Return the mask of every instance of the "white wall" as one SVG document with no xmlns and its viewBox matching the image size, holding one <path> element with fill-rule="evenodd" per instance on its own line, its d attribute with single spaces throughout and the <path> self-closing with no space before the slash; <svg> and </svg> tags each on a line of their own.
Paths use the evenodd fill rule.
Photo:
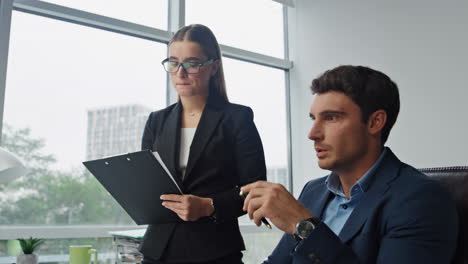
<svg viewBox="0 0 468 264">
<path fill-rule="evenodd" d="M 311 125 L 308 115 L 309 108 L 312 98 L 309 88 L 311 80 L 326 70 L 342 64 L 364 65 L 382 71 L 391 77 L 399 86 L 400 91 L 401 109 L 398 119 L 387 143 L 402 161 L 417 167 L 468 165 L 468 77 L 468 1 L 398 0 L 386 1 L 364 0 L 353 1 L 343 0 L 296 0 L 296 8 L 289 8 L 290 40 L 290 59 L 295 63 L 291 75 L 292 135 L 294 191 L 296 196 L 306 181 L 328 173 L 318 168 L 311 141 L 307 140 L 307 132 Z"/>
</svg>

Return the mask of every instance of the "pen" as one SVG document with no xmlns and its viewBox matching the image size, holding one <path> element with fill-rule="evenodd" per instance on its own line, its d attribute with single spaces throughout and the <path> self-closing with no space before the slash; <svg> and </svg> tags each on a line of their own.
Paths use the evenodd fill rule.
<svg viewBox="0 0 468 264">
<path fill-rule="evenodd" d="M 272 229 L 272 228 L 269 222 L 263 217 L 262 216 L 261 221 L 267 228 Z M 239 194 L 242 199 L 245 200 L 245 199 L 248 194 L 249 193 L 245 193 L 242 191 L 241 190 Z"/>
</svg>

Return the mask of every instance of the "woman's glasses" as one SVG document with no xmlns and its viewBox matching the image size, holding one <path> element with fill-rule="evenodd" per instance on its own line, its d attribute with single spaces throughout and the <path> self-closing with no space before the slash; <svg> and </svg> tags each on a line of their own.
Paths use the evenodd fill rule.
<svg viewBox="0 0 468 264">
<path fill-rule="evenodd" d="M 172 61 L 168 58 L 161 62 L 166 72 L 173 73 L 179 72 L 178 71 L 181 66 L 182 66 L 186 73 L 191 74 L 195 74 L 199 72 L 200 68 L 200 67 L 212 64 L 214 62 L 213 58 L 201 63 L 193 62 L 182 62 Z"/>
</svg>

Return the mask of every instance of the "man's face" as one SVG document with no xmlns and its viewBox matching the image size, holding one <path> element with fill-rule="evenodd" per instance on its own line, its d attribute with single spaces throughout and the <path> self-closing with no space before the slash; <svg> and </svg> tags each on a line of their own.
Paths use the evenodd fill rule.
<svg viewBox="0 0 468 264">
<path fill-rule="evenodd" d="M 353 102 L 351 98 L 340 92 L 331 91 L 321 94 L 317 94 L 314 98 L 310 111 L 310 115 L 313 121 L 313 125 L 308 135 L 309 139 L 313 140 L 318 162 L 319 168 L 330 170 L 339 174 L 341 172 L 350 172 L 359 167 L 363 158 L 368 151 L 369 135 L 366 124 L 362 122 L 361 115 L 361 111 L 358 105 Z"/>
</svg>

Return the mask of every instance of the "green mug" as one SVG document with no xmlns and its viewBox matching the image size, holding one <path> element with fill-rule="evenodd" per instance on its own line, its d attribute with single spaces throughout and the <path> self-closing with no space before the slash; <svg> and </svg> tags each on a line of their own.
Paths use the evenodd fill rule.
<svg viewBox="0 0 468 264">
<path fill-rule="evenodd" d="M 91 245 L 71 245 L 70 248 L 69 263 L 72 264 L 90 264 L 91 262 L 91 254 L 94 254 L 94 264 L 97 264 L 97 253 L 96 249 L 93 249 Z"/>
</svg>

